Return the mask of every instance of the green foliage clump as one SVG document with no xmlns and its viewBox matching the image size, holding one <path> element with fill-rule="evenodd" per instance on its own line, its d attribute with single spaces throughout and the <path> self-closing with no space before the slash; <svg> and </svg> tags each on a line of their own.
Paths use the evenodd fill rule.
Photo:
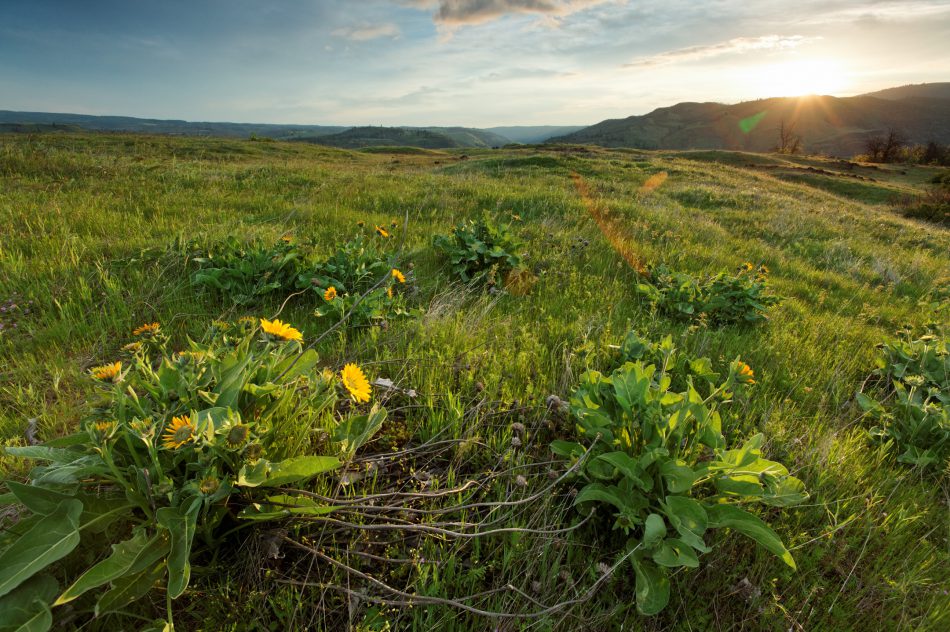
<svg viewBox="0 0 950 632">
<path fill-rule="evenodd" d="M 710 550 L 703 536 L 710 529 L 729 528 L 748 536 L 795 569 L 794 560 L 776 533 L 761 519 L 746 509 L 753 502 L 781 508 L 799 503 L 807 497 L 803 483 L 779 463 L 762 456 L 763 434 L 754 435 L 739 447 L 727 450 L 720 410 L 731 398 L 735 389 L 754 383 L 752 370 L 738 359 L 731 363 L 727 377 L 717 386 L 708 360 L 696 360 L 676 352 L 669 339 L 656 346 L 629 336 L 625 349 L 642 358 L 626 362 L 609 375 L 589 370 L 570 399 L 570 412 L 576 423 L 578 442 L 554 441 L 552 450 L 577 465 L 579 478 L 584 482 L 573 503 L 595 520 L 595 533 L 617 549 L 622 560 L 629 560 L 635 575 L 637 608 L 644 614 L 655 614 L 667 605 L 670 594 L 670 569 L 699 567 L 699 556 Z M 604 539 L 596 525 L 611 525 L 612 537 Z"/>
<path fill-rule="evenodd" d="M 315 316 L 337 322 L 349 314 L 347 326 L 359 327 L 382 322 L 391 318 L 408 316 L 409 312 L 405 308 L 406 275 L 396 267 L 396 259 L 374 244 L 359 237 L 344 245 L 327 259 L 299 275 L 298 287 L 311 287 L 319 296 L 320 305 L 315 312 Z"/>
<path fill-rule="evenodd" d="M 97 616 L 118 611 L 149 592 L 157 582 L 164 582 L 171 617 L 171 601 L 182 595 L 190 581 L 191 561 L 197 549 L 216 551 L 239 526 L 298 514 L 321 515 L 332 509 L 279 487 L 313 478 L 333 469 L 380 425 L 386 410 L 374 408 L 368 415 L 352 416 L 336 424 L 332 413 L 340 387 L 334 373 L 315 370 L 318 359 L 314 350 L 301 351 L 300 332 L 283 323 L 245 319 L 234 324 L 215 323 L 205 344 L 191 342 L 187 351 L 172 352 L 157 322 L 137 329 L 138 340 L 125 347 L 127 358 L 90 370 L 98 394 L 88 407 L 81 432 L 43 445 L 5 448 L 9 455 L 43 462 L 31 470 L 26 484 L 5 480 L 8 490 L 0 504 L 20 507 L 21 521 L 0 540 L 0 612 L 15 600 L 26 618 L 37 618 L 31 630 L 47 630 L 52 622 L 51 610 L 99 589 L 99 599 L 76 602 Z M 75 551 L 95 550 L 97 540 L 114 538 L 111 554 L 77 575 L 64 591 L 46 569 Z M 314 432 L 331 428 L 337 455 L 309 455 Z M 81 563 L 86 553 L 73 556 Z"/>
<path fill-rule="evenodd" d="M 435 237 L 433 241 L 435 248 L 449 261 L 451 276 L 466 283 L 483 283 L 491 287 L 505 280 L 508 273 L 522 266 L 522 258 L 518 251 L 524 246 L 507 225 L 496 223 L 485 215 L 479 220 L 469 220 L 456 226 L 449 236 L 441 235 Z"/>
<path fill-rule="evenodd" d="M 901 339 L 882 345 L 875 373 L 888 383 L 882 397 L 876 399 L 862 393 L 857 394 L 858 403 L 876 424 L 868 432 L 874 441 L 890 446 L 898 453 L 897 461 L 940 473 L 950 467 L 950 338 L 927 333 L 916 340 L 905 334 Z"/>
<path fill-rule="evenodd" d="M 766 279 L 767 269 L 763 265 L 757 269 L 747 262 L 734 275 L 722 272 L 708 278 L 698 278 L 685 273 L 674 271 L 662 264 L 650 268 L 637 285 L 637 292 L 663 313 L 686 320 L 702 319 L 713 325 L 723 325 L 739 323 L 753 323 L 766 320 L 766 310 L 779 302 L 779 298 L 769 293 Z"/>
<path fill-rule="evenodd" d="M 253 305 L 266 295 L 293 288 L 302 256 L 296 245 L 292 241 L 283 239 L 270 246 L 259 243 L 244 244 L 232 236 L 225 240 L 210 247 L 191 259 L 199 268 L 191 274 L 192 285 L 205 286 L 228 298 L 236 305 Z"/>
</svg>

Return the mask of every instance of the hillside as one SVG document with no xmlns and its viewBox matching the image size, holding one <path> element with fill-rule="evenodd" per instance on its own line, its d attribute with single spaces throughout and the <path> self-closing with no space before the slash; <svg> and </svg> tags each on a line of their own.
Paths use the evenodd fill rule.
<svg viewBox="0 0 950 632">
<path fill-rule="evenodd" d="M 909 97 L 897 100 L 863 96 L 841 98 L 826 96 L 773 98 L 730 105 L 715 103 L 683 103 L 655 110 L 647 115 L 607 120 L 574 133 L 554 138 L 548 142 L 594 144 L 610 147 L 628 147 L 648 149 L 724 149 L 762 152 L 772 150 L 777 144 L 779 127 L 782 122 L 795 124 L 795 132 L 802 136 L 805 152 L 850 157 L 863 151 L 866 138 L 894 129 L 900 130 L 911 143 L 925 143 L 931 140 L 946 144 L 950 142 L 950 99 Z"/>
<path fill-rule="evenodd" d="M 584 129 L 585 126 L 504 126 L 487 128 L 486 131 L 492 132 L 507 138 L 516 143 L 529 144 L 541 143 L 553 137 L 570 134 L 579 130 Z"/>
<path fill-rule="evenodd" d="M 950 82 L 914 84 L 890 88 L 861 95 L 883 99 L 896 100 L 908 98 L 935 98 L 950 99 Z"/>
<path fill-rule="evenodd" d="M 889 379 L 875 374 L 884 344 L 946 321 L 950 300 L 950 229 L 903 218 L 887 199 L 921 192 L 938 169 L 720 151 L 636 151 L 574 146 L 362 152 L 301 143 L 129 134 L 61 134 L 0 136 L 0 480 L 0 548 L 1 628 L 35 617 L 28 629 L 141 630 L 217 630 L 270 630 L 631 630 L 944 630 L 950 617 L 946 470 L 915 470 L 877 436 L 856 392 L 898 410 Z M 666 268 L 688 280 L 715 280 L 718 301 L 737 307 L 739 320 L 723 322 L 694 312 L 689 283 L 669 283 L 669 304 L 652 299 Z M 899 358 L 903 383 L 925 386 L 947 358 L 930 335 L 928 365 Z M 485 261 L 485 276 L 467 283 L 457 273 L 461 260 Z M 521 259 L 517 276 L 495 277 L 507 257 Z M 473 238 L 464 228 L 487 217 L 492 228 Z M 637 610 L 668 599 L 668 607 L 648 616 Z M 909 410 L 937 418 L 937 402 Z"/>
</svg>

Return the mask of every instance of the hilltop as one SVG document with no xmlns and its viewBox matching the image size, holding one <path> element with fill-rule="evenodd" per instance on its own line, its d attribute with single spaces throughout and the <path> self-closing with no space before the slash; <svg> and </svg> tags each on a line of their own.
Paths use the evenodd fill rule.
<svg viewBox="0 0 950 632">
<path fill-rule="evenodd" d="M 943 97 L 950 89 L 950 83 L 897 87 L 871 95 L 841 98 L 829 96 L 780 97 L 733 104 L 687 102 L 655 110 L 645 115 L 606 120 L 574 133 L 554 138 L 548 141 L 648 149 L 721 149 L 760 152 L 772 150 L 776 145 L 780 123 L 794 124 L 796 133 L 801 135 L 805 151 L 836 156 L 852 156 L 862 151 L 867 137 L 899 129 L 910 143 L 950 142 L 950 98 Z"/>
</svg>

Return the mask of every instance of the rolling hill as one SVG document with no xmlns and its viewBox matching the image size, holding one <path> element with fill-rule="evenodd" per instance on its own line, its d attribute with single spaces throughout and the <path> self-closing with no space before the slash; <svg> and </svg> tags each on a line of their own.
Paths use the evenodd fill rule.
<svg viewBox="0 0 950 632">
<path fill-rule="evenodd" d="M 655 110 L 645 115 L 607 120 L 574 133 L 554 138 L 548 141 L 646 149 L 722 149 L 760 152 L 772 150 L 776 145 L 780 123 L 794 124 L 796 133 L 801 135 L 805 151 L 836 156 L 850 156 L 863 151 L 866 138 L 893 129 L 900 130 L 911 143 L 924 143 L 931 140 L 950 144 L 950 99 L 924 95 L 942 94 L 950 88 L 950 84 L 924 84 L 893 89 L 882 96 L 865 95 L 841 98 L 829 96 L 780 97 L 729 105 L 717 103 L 683 103 Z"/>
<path fill-rule="evenodd" d="M 469 128 L 422 128 L 359 126 L 334 134 L 295 138 L 294 140 L 348 149 L 358 149 L 368 147 L 402 146 L 429 149 L 445 149 L 452 148 L 501 146 L 510 143 L 508 139 L 491 133 Z"/>
</svg>

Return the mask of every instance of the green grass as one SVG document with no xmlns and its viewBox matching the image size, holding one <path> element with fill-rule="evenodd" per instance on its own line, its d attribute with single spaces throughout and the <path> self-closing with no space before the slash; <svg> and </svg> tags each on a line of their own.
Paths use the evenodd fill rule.
<svg viewBox="0 0 950 632">
<path fill-rule="evenodd" d="M 176 239 L 276 238 L 288 233 L 325 255 L 366 224 L 400 223 L 395 235 L 418 282 L 420 318 L 348 338 L 331 337 L 318 349 L 326 366 L 352 361 L 419 394 L 402 406 L 399 418 L 413 443 L 441 433 L 464 442 L 423 467 L 442 484 L 456 484 L 500 463 L 523 466 L 528 486 L 522 491 L 511 482 L 493 487 L 495 498 L 518 497 L 546 485 L 547 442 L 571 430 L 542 405 L 550 393 L 566 397 L 585 368 L 606 366 L 609 350 L 631 326 L 649 338 L 672 334 L 679 346 L 721 365 L 740 355 L 756 370 L 757 388 L 734 405 L 733 434 L 766 432 L 769 456 L 787 464 L 812 493 L 806 504 L 769 517 L 795 556 L 800 570 L 791 571 L 743 538 L 720 537 L 699 570 L 675 575 L 669 610 L 648 619 L 636 614 L 629 568 L 567 614 L 499 623 L 500 629 L 737 629 L 790 630 L 945 629 L 950 621 L 950 542 L 947 480 L 921 480 L 866 441 L 854 393 L 874 367 L 875 343 L 892 338 L 899 328 L 940 318 L 927 297 L 950 282 L 950 230 L 902 218 L 881 205 L 875 188 L 912 188 L 918 176 L 889 172 L 887 185 L 821 176 L 791 179 L 746 163 L 780 164 L 777 157 L 700 152 L 559 151 L 536 148 L 454 151 L 412 154 L 338 150 L 305 144 L 98 134 L 0 137 L 0 303 L 13 302 L 0 323 L 0 441 L 21 444 L 32 418 L 42 439 L 74 429 L 89 391 L 82 371 L 115 355 L 135 325 L 156 320 L 179 341 L 203 331 L 209 319 L 243 314 L 191 287 Z M 193 586 L 175 619 L 184 630 L 331 628 L 362 622 L 367 603 L 348 604 L 338 593 L 280 582 L 284 580 L 342 580 L 289 549 L 273 560 L 255 535 L 227 565 L 196 565 Z M 429 540 L 398 545 L 386 555 L 425 557 L 402 576 L 376 567 L 366 569 L 413 591 L 451 598 L 513 584 L 544 605 L 570 598 L 592 584 L 605 555 L 565 536 L 488 536 L 464 542 Z M 635 274 L 610 246 L 576 192 L 570 173 L 581 173 L 597 202 L 642 260 L 697 274 L 733 269 L 746 261 L 769 266 L 773 288 L 784 299 L 758 327 L 713 329 L 674 322 L 650 312 L 634 292 Z M 514 228 L 527 241 L 526 261 L 540 279 L 528 296 L 472 294 L 448 283 L 431 246 L 431 237 L 487 210 L 502 219 L 518 214 Z M 394 630 L 489 629 L 495 622 L 444 606 L 387 609 Z M 536 504 L 507 511 L 503 522 L 513 526 L 565 525 L 572 515 L 567 498 L 553 493 Z M 281 315 L 311 339 L 324 328 L 311 317 L 313 304 L 291 300 Z M 476 602 L 485 609 L 525 613 L 540 609 L 527 598 L 503 592 Z M 513 422 L 526 424 L 529 439 L 521 450 L 510 448 Z M 640 187 L 659 171 L 670 177 L 650 194 Z M 0 468 L 21 476 L 25 466 L 0 455 Z M 353 533 L 353 547 L 373 550 L 366 533 Z M 280 300 L 251 312 L 265 317 L 277 312 Z M 117 618 L 97 621 L 101 629 L 117 629 Z M 160 616 L 155 613 L 146 599 L 138 614 Z"/>
</svg>

